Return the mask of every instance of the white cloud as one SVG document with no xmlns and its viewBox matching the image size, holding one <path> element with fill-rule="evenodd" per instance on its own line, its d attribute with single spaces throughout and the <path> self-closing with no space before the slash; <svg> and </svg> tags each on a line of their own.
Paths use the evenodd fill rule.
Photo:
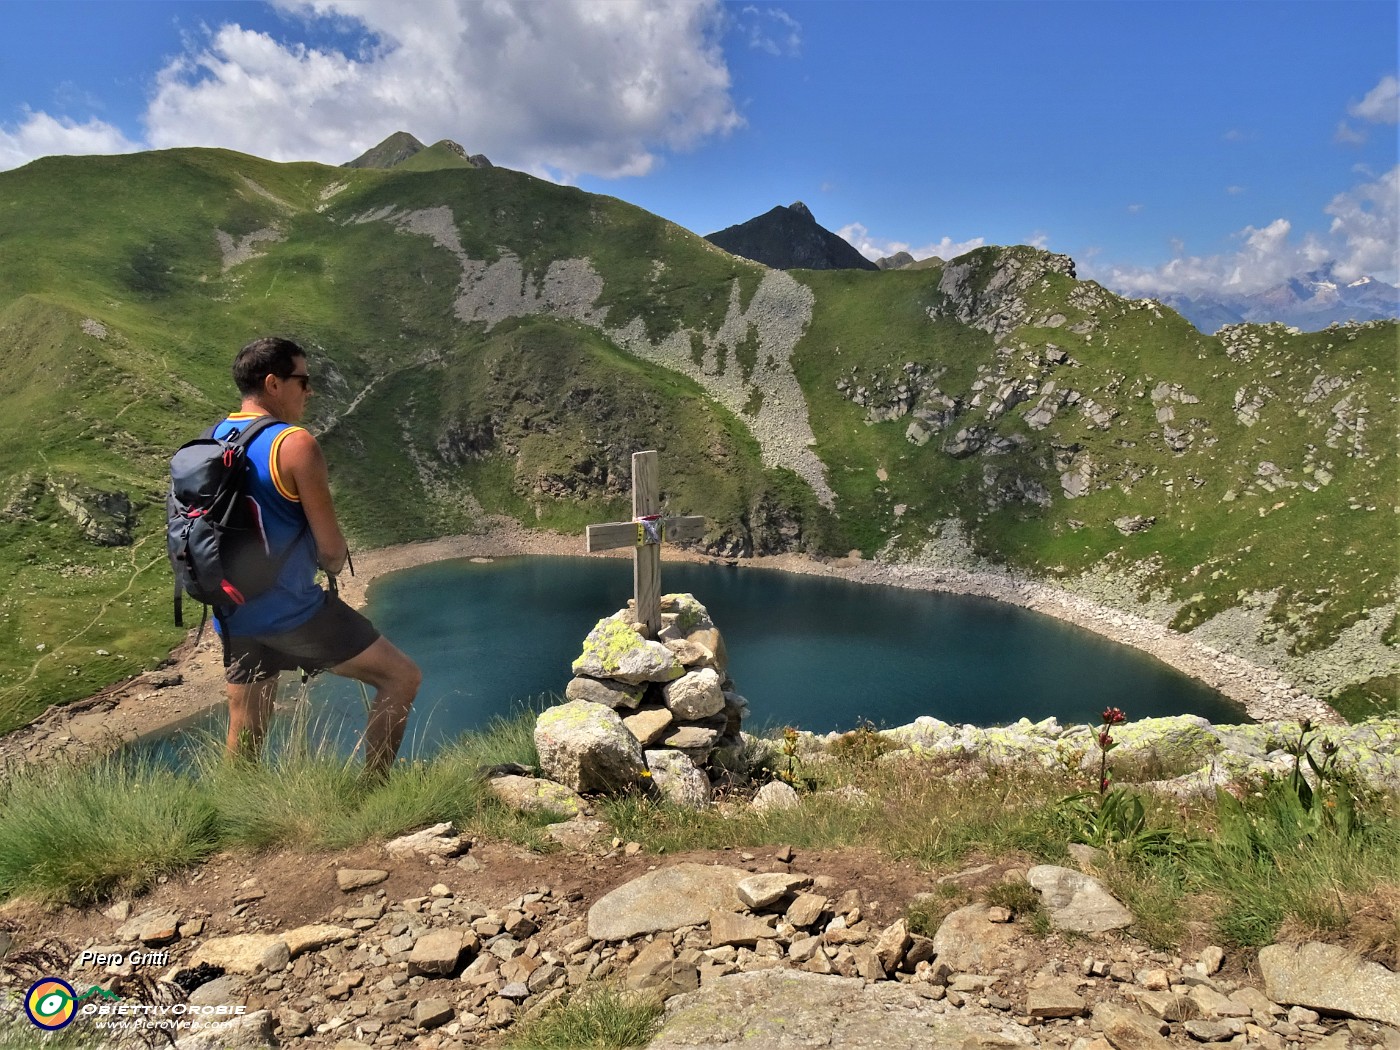
<svg viewBox="0 0 1400 1050">
<path fill-rule="evenodd" d="M 1130 294 L 1157 296 L 1181 292 L 1219 291 L 1246 294 L 1270 288 L 1294 276 L 1331 265 L 1336 277 L 1349 281 L 1368 274 L 1394 284 L 1400 274 L 1400 166 L 1377 179 L 1336 195 L 1322 210 L 1333 219 L 1325 233 L 1307 231 L 1295 238 L 1292 222 L 1281 217 L 1261 227 L 1248 226 L 1235 235 L 1238 245 L 1233 251 L 1207 256 L 1189 256 L 1179 240 L 1172 243 L 1173 259 L 1156 268 L 1108 267 L 1092 275 L 1103 284 Z"/>
<path fill-rule="evenodd" d="M 1366 129 L 1353 129 L 1349 123 L 1344 120 L 1339 122 L 1333 136 L 1335 142 L 1346 145 L 1360 145 L 1365 143 L 1368 138 Z"/>
<path fill-rule="evenodd" d="M 645 174 L 666 150 L 687 148 L 740 126 L 719 41 L 726 14 L 717 0 L 677 3 L 660 0 L 551 0 L 548 4 L 517 0 L 425 0 L 407 5 L 396 0 L 280 0 L 282 9 L 309 18 L 337 18 L 364 28 L 374 42 L 354 54 L 285 45 L 266 34 L 224 24 L 161 71 L 146 118 L 151 147 L 218 145 L 276 160 L 347 161 L 400 129 L 429 143 L 447 137 L 502 164 L 566 180 L 583 173 L 607 177 Z"/>
<path fill-rule="evenodd" d="M 1126 211 L 1130 214 L 1139 214 L 1145 210 L 1145 205 L 1141 203 L 1128 204 Z"/>
<path fill-rule="evenodd" d="M 1395 75 L 1387 75 L 1358 103 L 1354 103 L 1348 107 L 1348 113 L 1352 116 L 1369 122 L 1393 125 L 1400 121 L 1400 82 Z"/>
<path fill-rule="evenodd" d="M 801 24 L 781 9 L 772 7 L 760 9 L 752 4 L 740 9 L 736 20 L 750 47 L 775 56 L 796 56 L 801 52 Z"/>
<path fill-rule="evenodd" d="M 1243 195 L 1246 191 L 1246 187 L 1239 185 L 1231 185 L 1226 187 L 1225 192 L 1229 195 L 1234 196 Z"/>
<path fill-rule="evenodd" d="M 1338 246 L 1335 273 L 1349 282 L 1365 274 L 1381 275 L 1392 284 L 1400 267 L 1400 165 L 1373 182 L 1364 184 L 1333 198 L 1323 211 L 1334 217 L 1327 234 Z"/>
<path fill-rule="evenodd" d="M 909 252 L 917 261 L 936 256 L 945 260 L 950 260 L 982 246 L 986 243 L 984 238 L 978 237 L 963 241 L 954 241 L 946 236 L 939 241 L 915 248 L 904 242 L 873 239 L 862 223 L 851 223 L 836 230 L 837 234 L 850 243 L 863 255 L 872 261 L 891 256 L 901 251 Z"/>
<path fill-rule="evenodd" d="M 13 128 L 0 127 L 0 170 L 16 167 L 41 156 L 56 155 L 116 154 L 138 151 L 140 146 L 127 140 L 119 129 L 110 124 L 94 119 L 81 123 L 65 118 L 56 118 L 42 112 L 30 112 L 22 122 Z"/>
</svg>

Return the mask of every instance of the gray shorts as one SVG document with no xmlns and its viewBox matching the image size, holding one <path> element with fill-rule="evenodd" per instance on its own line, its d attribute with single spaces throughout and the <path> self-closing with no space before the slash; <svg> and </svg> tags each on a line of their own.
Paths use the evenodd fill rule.
<svg viewBox="0 0 1400 1050">
<path fill-rule="evenodd" d="M 231 684 L 245 685 L 276 676 L 280 671 L 300 669 L 311 672 L 335 667 L 361 654 L 380 637 L 380 633 L 366 617 L 346 604 L 337 594 L 329 593 L 321 609 L 305 623 L 289 631 L 272 635 L 231 636 L 227 639 L 229 664 L 225 671 L 226 681 Z"/>
</svg>

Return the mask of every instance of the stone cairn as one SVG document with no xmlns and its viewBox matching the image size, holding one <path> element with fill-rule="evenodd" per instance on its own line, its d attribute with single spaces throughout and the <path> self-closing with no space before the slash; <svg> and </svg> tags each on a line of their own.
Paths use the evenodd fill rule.
<svg viewBox="0 0 1400 1050">
<path fill-rule="evenodd" d="M 634 602 L 596 624 L 584 641 L 582 654 L 571 664 L 574 677 L 566 688 L 566 701 L 540 713 L 533 733 L 545 778 L 578 793 L 619 793 L 656 790 L 672 801 L 697 808 L 710 804 L 713 782 L 723 782 L 742 752 L 741 726 L 749 707 L 728 676 L 725 643 L 705 607 L 690 594 L 667 594 L 661 600 L 662 626 L 655 640 L 646 637 L 645 625 L 637 622 Z"/>
</svg>

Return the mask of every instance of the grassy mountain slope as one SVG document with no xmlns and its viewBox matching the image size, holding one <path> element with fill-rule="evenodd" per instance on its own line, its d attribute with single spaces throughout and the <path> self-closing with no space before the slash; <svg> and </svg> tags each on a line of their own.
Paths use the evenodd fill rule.
<svg viewBox="0 0 1400 1050">
<path fill-rule="evenodd" d="M 996 334 L 950 322 L 944 268 L 875 276 L 810 275 L 818 306 L 799 368 L 823 436 L 819 449 L 843 498 L 874 509 L 847 536 L 855 545 L 913 552 L 934 546 L 948 519 L 957 518 L 977 555 L 1064 582 L 1118 568 L 1142 596 L 1177 605 L 1172 626 L 1190 631 L 1243 604 L 1261 610 L 1260 648 L 1272 642 L 1289 658 L 1323 650 L 1366 623 L 1369 611 L 1391 607 L 1373 626 L 1393 642 L 1395 630 L 1394 491 L 1394 324 L 1344 327 L 1330 332 L 1294 335 L 1280 326 L 1246 326 L 1204 338 L 1177 315 L 1155 304 L 1130 302 L 1056 272 L 1038 274 L 1018 311 L 1023 323 Z M 1005 267 L 1007 252 L 988 248 L 960 261 L 980 280 Z M 933 432 L 917 429 L 922 405 L 948 411 L 949 421 Z M 1127 518 L 1154 519 L 1146 530 L 1125 535 L 1114 523 Z M 955 438 L 979 430 L 981 445 L 968 452 Z M 1091 309 L 1073 309 L 1074 297 L 1094 299 Z"/>
<path fill-rule="evenodd" d="M 224 150 L 179 150 L 114 158 L 50 158 L 0 176 L 0 580 L 0 729 L 158 661 L 175 641 L 160 524 L 168 453 L 237 402 L 227 370 L 234 350 L 259 333 L 288 333 L 309 347 L 316 388 L 309 424 L 322 435 L 352 544 L 376 545 L 469 529 L 485 509 L 565 530 L 626 515 L 631 451 L 659 448 L 667 508 L 709 518 L 708 549 L 734 555 L 785 550 L 938 558 L 958 535 L 981 557 L 1080 587 L 1119 573 L 1186 627 L 1209 633 L 1253 607 L 1236 647 L 1282 666 L 1325 652 L 1295 673 L 1387 695 L 1394 652 L 1357 639 L 1379 615 L 1394 646 L 1394 325 L 1350 326 L 1305 337 L 1251 325 L 1207 338 L 1160 306 L 1127 302 L 1072 276 L 1066 261 L 1029 249 L 984 249 L 946 264 L 897 271 L 773 274 L 626 203 L 497 168 L 363 169 L 272 163 Z M 1146 530 L 1123 535 L 1115 518 L 1156 519 Z"/>
</svg>

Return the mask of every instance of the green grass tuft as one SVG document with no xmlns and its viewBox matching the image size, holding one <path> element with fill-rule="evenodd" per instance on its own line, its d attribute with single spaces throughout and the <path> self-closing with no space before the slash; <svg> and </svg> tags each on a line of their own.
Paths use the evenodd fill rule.
<svg viewBox="0 0 1400 1050">
<path fill-rule="evenodd" d="M 546 1008 L 541 1014 L 527 1018 L 511 1033 L 505 1044 L 506 1050 L 622 1050 L 646 1045 L 659 1027 L 664 1010 L 661 1001 L 652 994 L 626 991 L 611 983 L 580 987 L 564 1001 Z"/>
</svg>

